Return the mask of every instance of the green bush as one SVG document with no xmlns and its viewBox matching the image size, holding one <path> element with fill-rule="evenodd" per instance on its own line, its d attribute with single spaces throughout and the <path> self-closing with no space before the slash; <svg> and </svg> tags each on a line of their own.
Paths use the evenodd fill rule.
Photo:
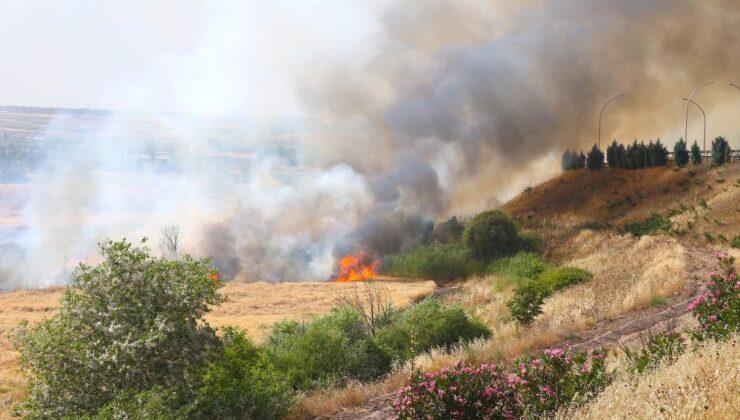
<svg viewBox="0 0 740 420">
<path fill-rule="evenodd" d="M 637 349 L 631 349 L 622 345 L 622 350 L 625 354 L 629 362 L 629 370 L 641 374 L 656 368 L 662 361 L 673 362 L 682 354 L 685 349 L 685 341 L 679 333 L 671 331 L 664 331 L 654 335 L 648 332 L 647 337 L 641 335 L 641 346 Z"/>
<path fill-rule="evenodd" d="M 130 390 L 125 390 L 118 393 L 114 400 L 105 405 L 94 418 L 102 420 L 141 419 L 166 420 L 178 418 L 192 418 L 194 405 L 183 405 L 178 396 L 174 391 L 159 387 L 137 393 Z"/>
<path fill-rule="evenodd" d="M 510 254 L 516 251 L 521 242 L 518 226 L 509 216 L 499 210 L 493 210 L 480 213 L 474 217 L 466 227 L 463 234 L 463 242 L 472 252 L 476 257 L 483 258 L 490 258 Z"/>
<path fill-rule="evenodd" d="M 59 418 L 94 415 L 103 407 L 126 396 L 150 392 L 148 401 L 155 406 L 161 401 L 186 405 L 200 381 L 202 369 L 210 362 L 218 346 L 218 339 L 203 317 L 209 307 L 222 301 L 216 290 L 222 285 L 212 277 L 214 273 L 207 260 L 194 260 L 188 256 L 172 261 L 152 257 L 147 248 L 134 246 L 125 241 L 101 243 L 100 251 L 104 259 L 98 266 L 81 265 L 75 273 L 72 283 L 64 292 L 59 312 L 54 316 L 33 326 L 23 323 L 15 330 L 12 338 L 16 349 L 21 353 L 21 365 L 28 380 L 27 396 L 16 408 L 17 414 L 29 417 Z"/>
<path fill-rule="evenodd" d="M 292 404 L 293 392 L 289 379 L 284 373 L 277 371 L 264 350 L 254 345 L 243 331 L 228 327 L 223 332 L 223 347 L 219 356 L 208 365 L 203 376 L 203 383 L 197 394 L 199 403 L 197 417 L 206 418 L 244 418 L 267 419 L 282 418 Z"/>
<path fill-rule="evenodd" d="M 375 337 L 377 344 L 391 355 L 394 359 L 405 360 L 415 355 L 433 348 L 443 348 L 447 349 L 461 341 L 470 341 L 477 338 L 488 338 L 491 334 L 490 330 L 480 321 L 469 318 L 459 305 L 446 305 L 436 298 L 429 298 L 406 309 L 396 315 L 392 323 L 378 332 Z"/>
<path fill-rule="evenodd" d="M 395 276 L 413 278 L 423 278 L 441 281 L 467 277 L 480 272 L 484 265 L 479 261 L 460 243 L 452 244 L 438 244 L 420 247 L 410 251 L 385 257 L 382 272 Z"/>
<path fill-rule="evenodd" d="M 591 279 L 594 276 L 589 272 L 582 269 L 571 267 L 553 267 L 545 270 L 540 276 L 538 281 L 554 291 L 562 289 L 571 285 L 582 283 Z"/>
<path fill-rule="evenodd" d="M 527 252 L 520 252 L 513 256 L 499 259 L 490 264 L 488 271 L 493 274 L 512 277 L 519 280 L 528 279 L 535 279 L 538 277 L 550 267 L 550 264 L 539 255 L 535 253 Z"/>
<path fill-rule="evenodd" d="M 278 370 L 285 373 L 295 390 L 308 390 L 330 386 L 340 385 L 347 380 L 367 380 L 376 378 L 390 370 L 390 357 L 373 342 L 358 313 L 349 308 L 333 309 L 329 314 L 303 324 L 293 321 L 285 321 L 275 324 L 266 342 L 266 350 L 270 360 Z"/>
<path fill-rule="evenodd" d="M 730 243 L 730 246 L 734 248 L 740 249 L 740 235 L 736 235 L 732 240 Z"/>
<path fill-rule="evenodd" d="M 671 223 L 669 219 L 656 213 L 646 220 L 626 224 L 624 229 L 636 236 L 641 236 L 653 234 L 659 231 L 669 231 L 671 227 Z"/>
<path fill-rule="evenodd" d="M 505 303 L 509 309 L 513 317 L 522 325 L 527 325 L 531 323 L 537 315 L 542 314 L 541 306 L 545 298 L 551 294 L 551 290 L 544 284 L 536 280 L 530 280 L 523 283 L 515 289 L 514 296 Z"/>
</svg>

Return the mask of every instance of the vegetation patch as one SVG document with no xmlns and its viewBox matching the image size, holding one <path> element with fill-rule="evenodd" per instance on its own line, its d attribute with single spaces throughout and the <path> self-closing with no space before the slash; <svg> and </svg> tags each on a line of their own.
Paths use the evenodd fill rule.
<svg viewBox="0 0 740 420">
<path fill-rule="evenodd" d="M 647 219 L 642 221 L 629 223 L 625 225 L 625 230 L 636 236 L 640 237 L 641 236 L 654 234 L 661 231 L 668 232 L 672 226 L 669 218 L 656 213 Z"/>
<path fill-rule="evenodd" d="M 383 272 L 394 276 L 412 278 L 422 278 L 440 281 L 447 281 L 470 276 L 482 272 L 485 264 L 474 256 L 461 242 L 449 244 L 435 244 L 424 246 L 405 252 L 385 257 L 383 267 Z"/>
</svg>

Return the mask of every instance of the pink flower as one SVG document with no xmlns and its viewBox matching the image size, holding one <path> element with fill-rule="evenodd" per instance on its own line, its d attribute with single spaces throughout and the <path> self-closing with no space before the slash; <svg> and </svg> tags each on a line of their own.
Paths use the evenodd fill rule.
<svg viewBox="0 0 740 420">
<path fill-rule="evenodd" d="M 716 315 L 713 314 L 709 316 L 708 319 L 711 322 L 717 322 L 718 318 Z"/>
<path fill-rule="evenodd" d="M 549 357 L 560 357 L 564 355 L 564 350 L 560 348 L 554 348 L 552 349 L 548 349 L 544 350 L 544 354 Z"/>
</svg>

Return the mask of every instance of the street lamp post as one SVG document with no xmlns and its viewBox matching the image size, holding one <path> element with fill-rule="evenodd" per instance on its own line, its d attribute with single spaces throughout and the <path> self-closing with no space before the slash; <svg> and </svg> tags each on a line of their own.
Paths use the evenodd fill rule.
<svg viewBox="0 0 740 420">
<path fill-rule="evenodd" d="M 701 106 L 697 103 L 694 101 L 687 98 L 683 98 L 683 100 L 689 102 L 697 107 L 701 112 L 703 116 L 704 122 L 703 144 L 703 153 L 706 154 L 706 128 L 707 120 L 705 112 Z M 688 145 L 688 139 L 686 138 L 685 140 Z"/>
<path fill-rule="evenodd" d="M 686 107 L 685 122 L 685 130 L 684 141 L 688 141 L 687 137 L 688 125 L 688 119 L 689 107 L 691 100 L 692 102 L 693 97 L 698 91 L 704 87 L 713 83 L 715 82 L 711 80 L 707 82 L 694 89 L 687 99 Z"/>
<path fill-rule="evenodd" d="M 597 142 L 599 150 L 600 148 L 601 127 L 602 125 L 602 118 L 604 111 L 608 105 L 612 102 L 625 96 L 624 94 L 620 94 L 607 101 L 603 106 L 599 116 L 599 124 Z"/>
</svg>

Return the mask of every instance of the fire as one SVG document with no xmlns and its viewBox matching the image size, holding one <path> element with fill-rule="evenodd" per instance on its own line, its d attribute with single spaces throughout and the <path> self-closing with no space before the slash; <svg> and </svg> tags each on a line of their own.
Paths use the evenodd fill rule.
<svg viewBox="0 0 740 420">
<path fill-rule="evenodd" d="M 377 270 L 380 265 L 380 261 L 371 259 L 367 254 L 361 252 L 354 255 L 349 254 L 340 259 L 339 264 L 339 271 L 332 281 L 339 282 L 349 282 L 369 280 L 377 278 L 378 275 Z"/>
</svg>

